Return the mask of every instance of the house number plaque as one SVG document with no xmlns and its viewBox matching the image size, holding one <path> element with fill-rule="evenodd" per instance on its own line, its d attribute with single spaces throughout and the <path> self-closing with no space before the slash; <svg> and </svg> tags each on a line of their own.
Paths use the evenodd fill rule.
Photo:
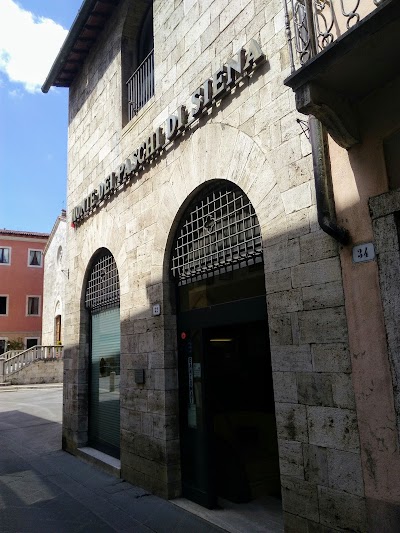
<svg viewBox="0 0 400 533">
<path fill-rule="evenodd" d="M 375 259 L 375 251 L 373 243 L 364 243 L 353 247 L 352 254 L 353 262 L 356 263 L 366 262 L 371 261 Z"/>
</svg>

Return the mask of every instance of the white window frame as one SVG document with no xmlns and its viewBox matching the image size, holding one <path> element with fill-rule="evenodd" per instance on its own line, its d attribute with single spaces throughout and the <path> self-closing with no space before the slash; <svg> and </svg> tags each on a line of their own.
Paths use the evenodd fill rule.
<svg viewBox="0 0 400 533">
<path fill-rule="evenodd" d="M 4 340 L 5 342 L 5 351 L 4 353 L 8 351 L 7 348 L 8 341 L 8 337 L 0 337 L 0 341 Z M 0 354 L 0 359 L 2 356 L 2 354 Z"/>
<path fill-rule="evenodd" d="M 29 268 L 42 268 L 43 266 L 43 250 L 39 249 L 30 249 L 29 247 L 28 252 L 27 264 Z M 41 260 L 40 265 L 30 265 L 30 252 L 40 252 L 40 254 Z"/>
<path fill-rule="evenodd" d="M 0 262 L 0 267 L 3 266 L 10 266 L 11 264 L 11 254 L 12 248 L 9 246 L 0 246 L 0 249 L 8 249 L 9 251 L 9 261 L 8 263 L 4 263 Z"/>
<path fill-rule="evenodd" d="M 6 313 L 4 314 L 0 314 L 0 317 L 3 317 L 8 316 L 9 306 L 9 295 L 7 294 L 0 294 L 0 297 L 5 297 L 7 299 L 6 302 Z"/>
<path fill-rule="evenodd" d="M 25 337 L 25 345 L 24 343 L 25 349 L 29 349 L 27 347 L 27 341 L 29 340 L 33 340 L 33 339 L 37 341 L 36 344 L 36 345 L 40 345 L 40 338 L 36 337 Z M 35 315 L 29 315 L 32 316 L 37 316 Z"/>
<path fill-rule="evenodd" d="M 29 317 L 36 317 L 41 316 L 41 296 L 39 295 L 27 295 L 26 298 L 26 316 Z M 28 312 L 29 302 L 29 298 L 38 298 L 39 301 L 38 306 L 38 314 L 29 314 Z"/>
</svg>

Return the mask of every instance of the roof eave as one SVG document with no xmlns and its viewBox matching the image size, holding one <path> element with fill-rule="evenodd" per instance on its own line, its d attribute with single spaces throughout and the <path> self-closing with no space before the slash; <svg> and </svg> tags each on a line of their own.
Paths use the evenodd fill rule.
<svg viewBox="0 0 400 533">
<path fill-rule="evenodd" d="M 47 93 L 52 85 L 54 85 L 57 78 L 61 70 L 73 47 L 76 40 L 86 23 L 87 19 L 98 0 L 84 0 L 82 5 L 62 46 L 41 89 L 43 93 Z"/>
</svg>

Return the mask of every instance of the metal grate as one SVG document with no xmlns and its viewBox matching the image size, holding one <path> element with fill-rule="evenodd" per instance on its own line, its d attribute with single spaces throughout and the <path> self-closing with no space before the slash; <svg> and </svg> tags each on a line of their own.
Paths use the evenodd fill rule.
<svg viewBox="0 0 400 533">
<path fill-rule="evenodd" d="M 111 253 L 106 253 L 99 258 L 93 266 L 87 285 L 85 299 L 85 303 L 86 307 L 94 311 L 118 306 L 120 301 L 120 290 L 118 270 L 114 259 Z"/>
<path fill-rule="evenodd" d="M 150 99 L 154 94 L 154 48 L 143 61 L 126 83 L 128 92 L 128 117 L 130 121 L 138 112 Z"/>
<path fill-rule="evenodd" d="M 178 229 L 172 260 L 171 270 L 179 285 L 183 285 L 220 273 L 230 271 L 236 268 L 253 264 L 262 260 L 262 243 L 260 227 L 253 207 L 246 195 L 237 187 L 233 184 L 220 184 L 209 188 L 191 204 L 183 217 L 183 221 Z"/>
</svg>

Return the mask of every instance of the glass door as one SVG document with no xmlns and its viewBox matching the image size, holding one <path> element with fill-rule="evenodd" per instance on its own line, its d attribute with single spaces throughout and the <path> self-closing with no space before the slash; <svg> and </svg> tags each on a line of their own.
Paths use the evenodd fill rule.
<svg viewBox="0 0 400 533">
<path fill-rule="evenodd" d="M 119 307 L 112 309 L 104 310 L 92 315 L 92 349 L 90 373 L 90 401 L 89 424 L 89 440 L 98 449 L 115 457 L 119 457 L 120 449 L 120 326 L 120 316 Z"/>
<path fill-rule="evenodd" d="M 179 325 L 179 369 L 181 406 L 180 404 L 181 450 L 182 478 L 184 496 L 208 508 L 215 508 L 217 501 L 214 479 L 213 459 L 210 454 L 209 440 L 210 430 L 208 426 L 207 407 L 205 392 L 203 330 L 194 325 L 191 316 L 181 317 Z"/>
<path fill-rule="evenodd" d="M 238 301 L 221 304 L 180 313 L 178 319 L 179 371 L 180 400 L 181 456 L 183 496 L 209 508 L 217 507 L 218 489 L 219 484 L 217 478 L 219 467 L 216 462 L 221 458 L 215 440 L 215 415 L 218 391 L 226 390 L 231 386 L 230 396 L 235 395 L 234 387 L 237 381 L 232 381 L 230 385 L 224 382 L 231 373 L 236 374 L 237 369 L 232 360 L 226 359 L 225 377 L 220 375 L 221 367 L 215 364 L 216 352 L 222 350 L 227 356 L 228 344 L 223 348 L 210 341 L 216 338 L 215 327 L 225 327 L 220 335 L 231 335 L 244 322 L 266 316 L 265 296 L 261 296 Z M 238 339 L 241 335 L 236 335 L 233 349 L 238 351 Z M 265 320 L 262 325 L 265 337 L 267 325 Z"/>
</svg>

